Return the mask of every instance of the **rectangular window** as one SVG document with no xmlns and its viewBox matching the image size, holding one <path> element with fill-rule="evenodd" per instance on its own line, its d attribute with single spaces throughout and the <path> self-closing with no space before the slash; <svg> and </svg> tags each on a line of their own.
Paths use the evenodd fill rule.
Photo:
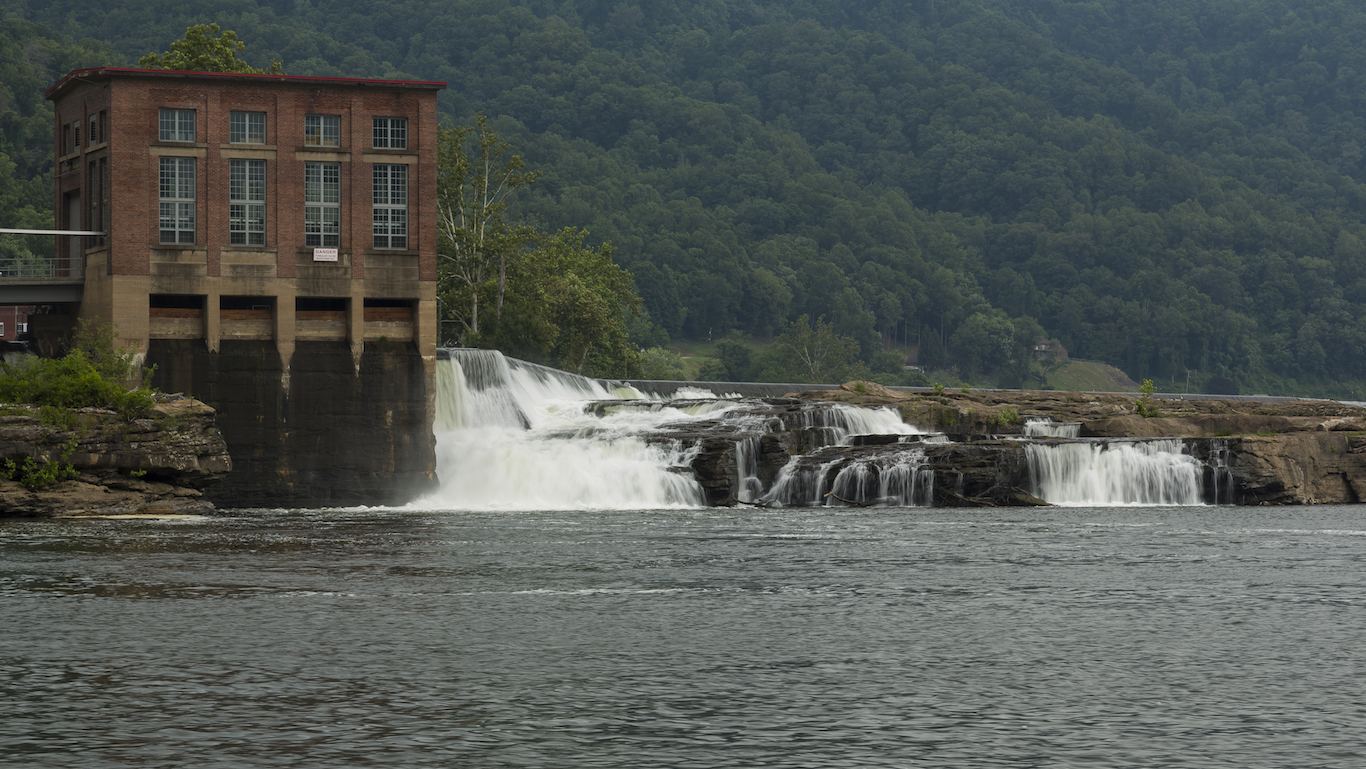
<svg viewBox="0 0 1366 769">
<path fill-rule="evenodd" d="M 101 183 L 99 189 L 101 204 L 98 230 L 106 232 L 110 219 L 109 215 L 110 195 L 110 183 L 107 158 L 99 158 L 99 178 Z M 99 243 L 102 245 L 107 243 L 108 234 L 99 237 Z"/>
<path fill-rule="evenodd" d="M 265 144 L 265 113 L 253 112 L 235 112 L 230 112 L 230 143 Z"/>
<path fill-rule="evenodd" d="M 392 149 L 407 149 L 407 118 L 388 118 L 374 117 L 373 122 L 373 148 Z"/>
<path fill-rule="evenodd" d="M 340 163 L 328 163 L 310 162 L 305 164 L 305 226 L 306 246 L 321 247 L 340 247 Z"/>
<path fill-rule="evenodd" d="M 407 249 L 407 166 L 399 164 L 376 164 L 373 168 L 373 235 L 375 248 Z"/>
<path fill-rule="evenodd" d="M 95 115 L 91 115 L 89 118 L 88 143 L 93 147 L 97 142 L 97 119 Z"/>
<path fill-rule="evenodd" d="M 159 140 L 166 142 L 195 142 L 195 110 L 164 109 L 164 108 L 159 110 Z"/>
<path fill-rule="evenodd" d="M 96 231 L 103 231 L 103 223 L 101 219 L 101 206 L 100 193 L 103 188 L 100 178 L 100 165 L 91 160 L 88 164 L 88 173 L 89 181 L 87 186 L 89 203 L 88 223 L 91 230 Z M 98 236 L 87 236 L 87 245 L 99 245 L 102 239 Z"/>
<path fill-rule="evenodd" d="M 78 151 L 81 146 L 81 124 L 79 120 L 73 123 L 74 129 L 74 142 L 73 151 Z"/>
<path fill-rule="evenodd" d="M 265 160 L 230 160 L 229 221 L 230 243 L 242 245 L 265 245 Z"/>
<path fill-rule="evenodd" d="M 306 115 L 305 146 L 314 146 L 336 147 L 340 146 L 340 116 L 312 115 Z"/>
<path fill-rule="evenodd" d="M 193 244 L 195 240 L 195 158 L 161 157 L 160 161 L 159 226 L 161 243 Z"/>
</svg>

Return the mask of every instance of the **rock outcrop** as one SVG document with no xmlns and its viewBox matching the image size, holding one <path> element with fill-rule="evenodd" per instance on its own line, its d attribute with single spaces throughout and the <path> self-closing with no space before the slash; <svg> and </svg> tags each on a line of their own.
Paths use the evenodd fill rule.
<svg viewBox="0 0 1366 769">
<path fill-rule="evenodd" d="M 794 394 L 795 399 L 896 407 L 907 421 L 923 429 L 948 433 L 955 439 L 1009 453 L 1008 449 L 990 441 L 978 444 L 976 440 L 995 435 L 1021 435 L 1030 416 L 1079 424 L 1079 438 L 1181 438 L 1187 453 L 1206 464 L 1207 499 L 1246 505 L 1271 504 L 1342 504 L 1366 501 L 1366 409 L 1326 400 L 1297 400 L 1281 402 L 1155 399 L 1147 405 L 1156 416 L 1142 417 L 1136 398 L 1119 394 L 1024 391 L 987 391 L 928 393 L 896 391 L 869 383 L 849 383 L 834 391 L 813 391 Z M 997 488 L 1016 486 L 1018 478 L 1002 468 L 997 477 Z M 957 465 L 960 458 L 937 457 L 940 464 Z M 1220 481 L 1230 487 L 1216 495 L 1214 485 Z M 1009 495 L 994 503 L 1012 503 Z"/>
<path fill-rule="evenodd" d="M 1197 461 L 1197 482 L 1207 503 L 1248 505 L 1354 503 L 1366 500 L 1366 410 L 1328 401 L 1251 402 L 1156 400 L 1144 404 L 1145 418 L 1135 398 L 1121 395 L 1014 391 L 917 393 L 891 390 L 872 383 L 849 383 L 839 390 L 803 392 L 784 398 L 750 399 L 721 419 L 663 428 L 652 440 L 676 441 L 695 450 L 689 470 L 702 486 L 708 505 L 734 504 L 738 501 L 806 505 L 833 504 L 933 504 L 937 506 L 996 506 L 1045 504 L 1036 497 L 1026 445 L 1076 443 L 1098 446 L 1151 439 L 1179 439 L 1180 451 Z M 907 422 L 941 437 L 842 433 L 815 416 L 837 404 L 895 408 Z M 1026 423 L 1034 418 L 1072 425 L 1073 438 L 1039 437 L 1023 440 Z M 623 408 L 620 401 L 598 404 L 599 409 Z"/>
<path fill-rule="evenodd" d="M 126 420 L 111 411 L 92 409 L 44 413 L 34 406 L 5 406 L 0 412 L 0 516 L 53 517 L 77 515 L 204 513 L 214 508 L 203 496 L 203 490 L 222 479 L 232 468 L 227 446 L 215 423 L 215 411 L 201 402 L 181 397 L 159 402 L 145 418 Z M 28 488 L 23 482 L 25 461 L 31 457 L 33 470 L 55 463 L 54 469 L 69 467 L 77 474 L 41 488 Z M 7 477 L 5 461 L 14 462 L 16 478 Z"/>
</svg>

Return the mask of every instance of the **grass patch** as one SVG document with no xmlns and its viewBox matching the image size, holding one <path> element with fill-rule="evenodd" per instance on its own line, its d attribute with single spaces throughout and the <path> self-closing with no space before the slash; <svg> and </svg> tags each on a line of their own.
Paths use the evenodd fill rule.
<svg viewBox="0 0 1366 769">
<path fill-rule="evenodd" d="M 1138 386 L 1118 369 L 1107 364 L 1087 361 L 1067 361 L 1051 371 L 1046 372 L 1046 383 L 1051 389 L 1064 391 L 1131 392 Z"/>
</svg>

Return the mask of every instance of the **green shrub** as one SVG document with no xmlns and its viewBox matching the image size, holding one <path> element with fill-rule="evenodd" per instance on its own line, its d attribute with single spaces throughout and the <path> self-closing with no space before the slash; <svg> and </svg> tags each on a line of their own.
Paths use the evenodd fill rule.
<svg viewBox="0 0 1366 769">
<path fill-rule="evenodd" d="M 73 439 L 63 444 L 59 460 L 49 460 L 40 464 L 31 456 L 25 457 L 22 463 L 17 463 L 12 459 L 6 459 L 0 466 L 0 474 L 18 483 L 31 491 L 43 489 L 62 481 L 76 478 L 80 473 L 67 461 L 77 446 L 77 442 Z"/>
<path fill-rule="evenodd" d="M 73 409 L 92 407 L 111 409 L 130 419 L 144 415 L 155 403 L 144 382 L 152 371 L 137 368 L 129 351 L 113 347 L 113 330 L 81 324 L 69 354 L 57 359 L 26 357 L 15 363 L 0 363 L 0 402 L 32 404 L 47 407 L 40 413 L 43 421 L 69 428 L 71 417 L 55 415 L 50 409 Z"/>
<path fill-rule="evenodd" d="M 1151 399 L 1156 389 L 1151 379 L 1144 379 L 1139 389 L 1141 396 L 1136 403 L 1136 409 L 1138 414 L 1145 418 L 1156 418 L 1162 416 L 1160 412 Z"/>
</svg>

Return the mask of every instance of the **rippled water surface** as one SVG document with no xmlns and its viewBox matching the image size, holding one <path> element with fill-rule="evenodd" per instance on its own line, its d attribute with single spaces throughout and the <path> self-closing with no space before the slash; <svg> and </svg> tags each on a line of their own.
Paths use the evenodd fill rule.
<svg viewBox="0 0 1366 769">
<path fill-rule="evenodd" d="M 1362 767 L 1366 758 L 1366 506 L 1310 508 L 1052 508 L 1024 510 L 723 510 L 555 513 L 257 512 L 197 520 L 0 521 L 0 765 L 32 767 L 716 767 L 1035 766 Z"/>
</svg>

